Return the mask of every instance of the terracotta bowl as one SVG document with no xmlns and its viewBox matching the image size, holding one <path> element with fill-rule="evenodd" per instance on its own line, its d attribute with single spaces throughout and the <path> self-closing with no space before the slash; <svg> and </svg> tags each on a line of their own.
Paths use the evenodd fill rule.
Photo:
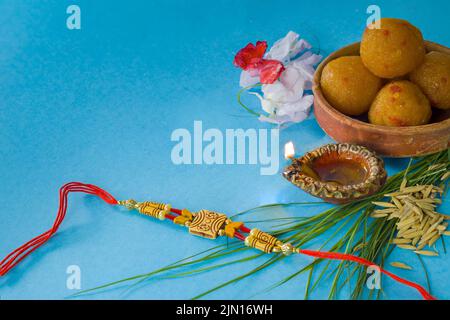
<svg viewBox="0 0 450 320">
<path fill-rule="evenodd" d="M 329 203 L 340 204 L 352 202 L 369 196 L 380 190 L 386 181 L 387 174 L 384 168 L 384 162 L 373 152 L 362 146 L 347 144 L 329 144 L 309 152 L 299 159 L 292 159 L 292 164 L 285 168 L 283 175 L 286 179 L 301 189 L 316 197 L 320 198 Z"/>
<path fill-rule="evenodd" d="M 338 142 L 356 144 L 365 146 L 376 152 L 381 156 L 394 157 L 403 157 L 420 156 L 435 153 L 447 149 L 450 145 L 450 110 L 445 112 L 433 108 L 433 116 L 431 124 L 421 126 L 405 127 L 390 127 L 374 125 L 367 122 L 367 119 L 361 118 L 357 119 L 345 115 L 335 109 L 328 103 L 323 94 L 320 85 L 320 80 L 322 71 L 326 64 L 335 59 L 342 56 L 359 55 L 360 43 L 356 43 L 343 48 L 333 53 L 323 61 L 317 69 L 314 78 L 313 93 L 314 91 L 314 112 L 317 120 L 321 128 L 333 139 Z M 441 45 L 426 41 L 426 47 L 428 51 L 438 51 L 450 54 L 450 49 Z"/>
</svg>

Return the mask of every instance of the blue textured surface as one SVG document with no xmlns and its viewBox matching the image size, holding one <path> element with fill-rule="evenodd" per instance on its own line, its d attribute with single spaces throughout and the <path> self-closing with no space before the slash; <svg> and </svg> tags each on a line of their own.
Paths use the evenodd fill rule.
<svg viewBox="0 0 450 320">
<path fill-rule="evenodd" d="M 175 166 L 170 159 L 171 148 L 170 133 L 177 128 L 192 128 L 194 120 L 201 120 L 206 128 L 271 128 L 266 124 L 261 124 L 237 105 L 235 95 L 238 89 L 239 72 L 231 63 L 235 52 L 249 42 L 265 39 L 271 44 L 291 29 L 312 40 L 318 39 L 325 54 L 359 39 L 366 19 L 367 1 L 179 1 L 132 1 L 0 0 L 0 224 L 0 257 L 52 225 L 57 206 L 57 190 L 65 182 L 76 180 L 99 185 L 120 198 L 155 199 L 194 209 L 208 208 L 226 212 L 234 212 L 267 203 L 315 200 L 292 186 L 279 176 L 260 176 L 258 166 Z M 216 245 L 208 240 L 189 236 L 170 224 L 160 223 L 118 210 L 91 196 L 74 195 L 70 197 L 67 219 L 55 237 L 0 281 L 0 298 L 5 299 L 61 299 L 73 293 L 66 288 L 66 266 L 80 265 L 83 289 L 128 276 L 150 271 Z M 88 298 L 180 299 L 192 297 L 226 280 L 246 272 L 264 260 L 177 280 L 159 280 L 123 296 L 123 290 L 108 291 Z M 426 38 L 450 46 L 449 1 L 378 1 L 383 15 L 408 19 L 422 29 Z M 305 265 L 310 259 L 297 255 L 249 278 L 212 294 L 210 298 L 234 299 L 250 297 Z M 286 141 L 294 140 L 299 154 L 331 141 L 311 118 L 304 122 L 281 132 L 280 149 Z M 442 254 L 440 258 L 426 259 L 435 296 L 450 299 L 448 269 L 450 256 Z M 303 275 L 280 287 L 253 297 L 276 299 L 302 299 L 307 275 Z M 401 276 L 426 284 L 417 258 L 412 253 L 396 250 L 390 259 L 414 265 L 414 271 L 394 271 Z M 383 288 L 389 299 L 420 299 L 415 291 L 386 279 Z M 73 2 L 82 9 L 82 30 L 72 32 L 65 27 L 66 9 Z M 387 160 L 388 170 L 393 173 L 405 167 L 408 160 Z M 289 211 L 296 216 L 322 211 L 323 206 Z M 330 281 L 318 288 L 313 298 L 326 298 Z M 318 247 L 323 238 L 310 246 Z"/>
</svg>

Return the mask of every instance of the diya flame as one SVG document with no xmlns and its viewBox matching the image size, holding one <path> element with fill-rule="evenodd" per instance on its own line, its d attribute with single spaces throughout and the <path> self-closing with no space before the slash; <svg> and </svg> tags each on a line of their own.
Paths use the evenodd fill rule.
<svg viewBox="0 0 450 320">
<path fill-rule="evenodd" d="M 284 156 L 286 160 L 289 160 L 294 158 L 295 153 L 295 149 L 294 145 L 292 141 L 291 141 L 287 143 L 286 143 L 284 147 Z"/>
</svg>

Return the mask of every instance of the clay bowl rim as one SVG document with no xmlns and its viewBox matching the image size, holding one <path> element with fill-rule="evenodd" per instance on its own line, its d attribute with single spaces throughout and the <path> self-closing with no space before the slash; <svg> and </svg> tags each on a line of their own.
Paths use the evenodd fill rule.
<svg viewBox="0 0 450 320">
<path fill-rule="evenodd" d="M 450 118 L 439 122 L 419 126 L 395 127 L 376 125 L 353 118 L 342 113 L 336 109 L 328 102 L 323 93 L 320 85 L 320 81 L 323 69 L 330 62 L 342 56 L 351 56 L 350 54 L 344 55 L 339 54 L 345 50 L 349 50 L 356 49 L 360 46 L 360 42 L 357 42 L 343 47 L 335 51 L 328 56 L 319 65 L 315 72 L 313 80 L 313 91 L 315 99 L 319 99 L 322 104 L 322 108 L 333 115 L 333 117 L 341 119 L 350 125 L 357 123 L 361 127 L 362 127 L 368 131 L 375 133 L 380 133 L 380 132 L 389 134 L 394 133 L 397 135 L 404 135 L 409 136 L 417 133 L 419 128 L 423 134 L 441 129 L 450 128 Z M 430 41 L 425 41 L 425 45 L 427 49 L 427 52 L 438 50 L 448 52 L 450 55 L 450 48 L 444 46 Z"/>
</svg>

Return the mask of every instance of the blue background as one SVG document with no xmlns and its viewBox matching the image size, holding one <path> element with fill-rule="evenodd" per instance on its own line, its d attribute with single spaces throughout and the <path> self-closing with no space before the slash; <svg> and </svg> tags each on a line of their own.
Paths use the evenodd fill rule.
<svg viewBox="0 0 450 320">
<path fill-rule="evenodd" d="M 170 159 L 172 131 L 177 128 L 192 128 L 194 120 L 202 120 L 204 128 L 272 128 L 247 114 L 236 102 L 240 71 L 232 65 L 234 53 L 249 42 L 265 39 L 271 44 L 291 30 L 298 32 L 327 54 L 345 45 L 359 40 L 366 20 L 367 1 L 168 1 L 54 0 L 50 1 L 0 0 L 0 257 L 50 227 L 58 205 L 57 189 L 68 181 L 81 181 L 101 186 L 120 198 L 150 199 L 171 202 L 175 207 L 206 208 L 231 213 L 272 202 L 315 201 L 279 176 L 261 176 L 257 165 L 175 166 Z M 189 236 L 169 223 L 161 223 L 111 207 L 93 196 L 70 195 L 68 215 L 57 235 L 0 281 L 1 299 L 61 299 L 73 293 L 66 288 L 66 268 L 70 265 L 80 265 L 83 289 L 158 268 L 215 245 L 212 241 Z M 189 298 L 244 272 L 264 260 L 244 265 L 237 265 L 195 277 L 158 281 L 124 295 L 122 290 L 111 290 L 88 298 L 174 299 Z M 213 294 L 208 298 L 235 299 L 242 298 L 301 299 L 305 288 L 306 274 L 277 289 L 254 296 L 276 281 L 304 266 L 311 259 L 298 256 L 284 260 L 276 266 Z M 384 16 L 405 18 L 421 28 L 426 38 L 450 46 L 449 1 L 400 1 L 377 1 Z M 280 150 L 288 140 L 293 140 L 299 154 L 331 141 L 312 118 L 281 132 Z M 441 257 L 425 259 L 430 272 L 433 292 L 439 298 L 450 298 L 448 270 L 450 259 L 441 250 Z M 415 255 L 396 249 L 389 261 L 402 261 L 414 266 L 414 271 L 394 270 L 398 274 L 425 285 L 425 278 Z M 414 290 L 386 279 L 383 288 L 389 299 L 420 299 Z M 67 30 L 66 25 L 66 7 L 78 3 L 82 12 L 82 30 Z M 271 212 L 266 217 L 289 214 L 298 216 L 321 212 L 325 206 Z M 391 174 L 404 168 L 408 160 L 386 160 Z M 313 298 L 326 298 L 329 286 L 324 284 L 314 293 Z M 255 108 L 259 103 L 248 98 Z"/>
</svg>

